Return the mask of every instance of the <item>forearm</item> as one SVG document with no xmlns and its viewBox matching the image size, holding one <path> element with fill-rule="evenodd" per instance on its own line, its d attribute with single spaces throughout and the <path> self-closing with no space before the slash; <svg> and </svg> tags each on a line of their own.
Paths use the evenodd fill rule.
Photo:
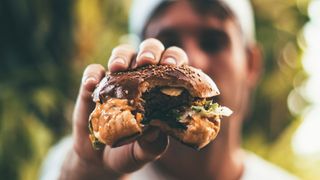
<svg viewBox="0 0 320 180">
<path fill-rule="evenodd" d="M 106 169 L 102 164 L 94 163 L 90 163 L 86 162 L 79 157 L 78 154 L 71 150 L 68 154 L 62 166 L 61 173 L 59 179 L 62 180 L 76 179 L 78 180 L 95 179 L 99 180 L 100 179 L 117 179 L 121 178 L 121 175 Z"/>
</svg>

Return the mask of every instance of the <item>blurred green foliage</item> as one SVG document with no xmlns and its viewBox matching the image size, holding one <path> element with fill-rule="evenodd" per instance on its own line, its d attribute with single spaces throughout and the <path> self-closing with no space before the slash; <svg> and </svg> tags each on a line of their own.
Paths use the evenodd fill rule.
<svg viewBox="0 0 320 180">
<path fill-rule="evenodd" d="M 301 123 L 303 117 L 299 115 L 294 116 L 289 112 L 287 99 L 290 92 L 302 84 L 307 76 L 302 67 L 302 57 L 303 51 L 298 44 L 298 38 L 300 38 L 302 29 L 304 25 L 308 20 L 307 11 L 309 1 L 305 0 L 289 1 L 280 1 L 270 0 L 266 1 L 260 0 L 254 0 L 253 3 L 256 15 L 257 38 L 263 50 L 264 56 L 264 73 L 255 96 L 255 101 L 252 105 L 254 110 L 250 115 L 244 125 L 244 147 L 260 155 L 266 159 L 284 168 L 302 179 L 320 179 L 320 173 L 319 169 L 320 161 L 319 154 L 309 155 L 308 157 L 295 154 L 292 148 L 291 142 L 294 134 Z"/>
<path fill-rule="evenodd" d="M 128 10 L 131 2 L 130 0 L 109 1 L 95 0 L 88 1 L 84 0 L 71 1 L 59 0 L 22 0 L 18 1 L 2 0 L 0 4 L 0 17 L 1 21 L 0 36 L 0 147 L 0 174 L 7 179 L 37 179 L 42 160 L 49 147 L 64 135 L 70 132 L 70 123 L 73 106 L 77 93 L 82 71 L 88 63 L 95 63 L 106 64 L 107 59 L 113 47 L 126 39 Z M 287 97 L 293 86 L 296 77 L 299 73 L 302 80 L 305 76 L 300 61 L 301 52 L 297 44 L 297 37 L 303 25 L 308 19 L 306 12 L 308 1 L 304 0 L 291 1 L 261 0 L 253 0 L 256 16 L 257 36 L 264 53 L 264 73 L 253 104 L 253 110 L 244 126 L 244 147 L 257 153 L 305 179 L 320 178 L 320 174 L 316 172 L 315 162 L 307 163 L 308 171 L 300 165 L 307 162 L 293 154 L 290 143 L 292 135 L 300 123 L 299 117 L 295 117 L 290 114 L 287 107 Z"/>
<path fill-rule="evenodd" d="M 259 0 L 255 0 L 253 3 L 256 14 L 256 30 L 258 42 L 261 43 L 264 55 L 264 73 L 261 79 L 260 87 L 259 85 L 258 88 L 254 105 L 254 111 L 249 123 L 246 124 L 245 130 L 250 129 L 254 129 L 258 131 L 263 131 L 264 133 L 271 142 L 277 138 L 283 131 L 295 118 L 289 113 L 287 105 L 287 97 L 293 86 L 294 79 L 298 73 L 304 73 L 301 64 L 301 59 L 298 57 L 301 55 L 301 51 L 298 47 L 297 42 L 297 36 L 303 26 L 308 19 L 306 14 L 308 1 L 298 5 L 296 1 L 283 1 L 279 2 L 274 0 L 265 1 Z"/>
<path fill-rule="evenodd" d="M 73 99 L 76 93 L 74 76 L 72 70 L 72 55 L 74 47 L 72 30 L 73 22 L 72 9 L 73 5 L 71 1 L 53 0 L 40 1 L 32 0 L 21 0 L 17 1 L 3 0 L 0 3 L 0 16 L 1 22 L 0 35 L 1 39 L 0 48 L 0 137 L 0 175 L 6 179 L 36 179 L 39 167 L 48 147 L 58 138 L 62 136 L 68 128 L 66 118 L 68 106 L 72 106 Z"/>
</svg>

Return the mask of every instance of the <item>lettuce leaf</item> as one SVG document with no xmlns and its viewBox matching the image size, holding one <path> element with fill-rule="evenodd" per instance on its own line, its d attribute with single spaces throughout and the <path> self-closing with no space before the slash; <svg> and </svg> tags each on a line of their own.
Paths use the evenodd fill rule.
<svg viewBox="0 0 320 180">
<path fill-rule="evenodd" d="M 218 103 L 214 103 L 211 101 L 206 101 L 206 103 L 202 106 L 194 106 L 196 105 L 191 106 L 191 109 L 196 112 L 201 114 L 202 115 L 207 117 L 224 116 L 230 116 L 233 112 L 229 108 L 224 106 L 220 106 Z"/>
</svg>

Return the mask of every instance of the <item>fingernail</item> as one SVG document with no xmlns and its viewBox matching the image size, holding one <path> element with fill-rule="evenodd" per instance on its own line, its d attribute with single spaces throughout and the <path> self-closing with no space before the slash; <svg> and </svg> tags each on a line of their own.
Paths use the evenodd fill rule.
<svg viewBox="0 0 320 180">
<path fill-rule="evenodd" d="M 171 57 L 168 57 L 166 58 L 162 61 L 166 64 L 172 65 L 176 65 L 176 60 L 175 59 Z"/>
<path fill-rule="evenodd" d="M 143 139 L 148 142 L 152 142 L 156 140 L 159 136 L 160 131 L 158 130 L 153 130 L 151 133 L 146 135 Z"/>
<path fill-rule="evenodd" d="M 143 53 L 139 55 L 139 59 L 145 59 L 143 58 L 150 59 L 155 59 L 155 57 L 153 53 L 151 52 L 146 51 L 148 52 L 143 52 Z"/>
<path fill-rule="evenodd" d="M 121 64 L 125 64 L 125 60 L 123 58 L 117 57 L 113 59 L 112 59 L 111 63 L 114 64 L 114 63 Z"/>
</svg>

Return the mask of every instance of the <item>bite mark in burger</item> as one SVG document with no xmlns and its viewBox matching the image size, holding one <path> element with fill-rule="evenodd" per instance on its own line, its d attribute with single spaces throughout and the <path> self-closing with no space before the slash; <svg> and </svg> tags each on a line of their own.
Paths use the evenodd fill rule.
<svg viewBox="0 0 320 180">
<path fill-rule="evenodd" d="M 89 119 L 90 138 L 95 148 L 99 148 L 106 144 L 112 147 L 116 147 L 130 142 L 134 140 L 139 136 L 150 126 L 154 126 L 158 127 L 164 132 L 168 134 L 189 146 L 199 149 L 205 146 L 217 136 L 220 128 L 220 120 L 222 116 L 230 116 L 233 112 L 228 108 L 213 102 L 213 97 L 219 95 L 219 91 L 213 80 L 200 70 L 187 65 L 178 67 L 167 65 L 150 65 L 123 72 L 108 73 L 97 86 L 93 94 L 93 101 L 96 102 L 96 106 Z"/>
</svg>

